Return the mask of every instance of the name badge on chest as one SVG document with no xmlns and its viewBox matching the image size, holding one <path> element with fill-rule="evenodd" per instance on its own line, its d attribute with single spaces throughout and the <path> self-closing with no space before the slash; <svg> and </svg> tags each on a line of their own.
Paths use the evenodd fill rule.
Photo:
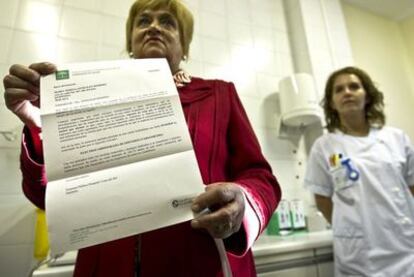
<svg viewBox="0 0 414 277">
<path fill-rule="evenodd" d="M 342 189 L 348 186 L 352 185 L 352 183 L 358 180 L 360 175 L 358 171 L 352 163 L 350 158 L 345 158 L 343 154 L 334 154 L 329 158 L 330 168 L 331 168 L 330 172 L 334 183 L 335 191 Z"/>
</svg>

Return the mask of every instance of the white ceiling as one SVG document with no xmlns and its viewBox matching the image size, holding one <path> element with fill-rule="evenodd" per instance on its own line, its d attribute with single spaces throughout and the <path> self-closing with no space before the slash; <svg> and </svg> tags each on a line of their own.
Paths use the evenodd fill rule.
<svg viewBox="0 0 414 277">
<path fill-rule="evenodd" d="M 410 16 L 414 15 L 414 0 L 343 0 L 346 2 L 353 5 L 369 11 L 379 15 L 381 15 L 391 19 L 399 21 L 404 19 Z"/>
</svg>

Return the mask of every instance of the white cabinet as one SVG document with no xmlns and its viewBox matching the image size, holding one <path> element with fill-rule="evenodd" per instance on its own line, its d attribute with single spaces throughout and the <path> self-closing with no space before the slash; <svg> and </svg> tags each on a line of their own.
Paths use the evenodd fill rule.
<svg viewBox="0 0 414 277">
<path fill-rule="evenodd" d="M 257 273 L 259 277 L 334 277 L 333 259 L 332 238 L 330 232 L 311 234 L 293 235 L 289 237 L 273 237 L 269 236 L 261 237 L 253 248 Z"/>
<path fill-rule="evenodd" d="M 301 267 L 289 269 L 280 270 L 269 272 L 264 273 L 260 273 L 259 272 L 258 277 L 305 277 L 318 277 L 318 274 L 316 266 L 303 266 L 305 267 Z"/>
<path fill-rule="evenodd" d="M 334 266 L 333 262 L 324 262 L 326 263 L 322 263 L 318 264 L 318 276 L 321 277 L 333 277 L 334 275 Z"/>
</svg>

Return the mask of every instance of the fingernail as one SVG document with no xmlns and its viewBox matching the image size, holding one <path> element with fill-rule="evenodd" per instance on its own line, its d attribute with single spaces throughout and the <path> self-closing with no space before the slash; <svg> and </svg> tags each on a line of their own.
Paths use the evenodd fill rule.
<svg viewBox="0 0 414 277">
<path fill-rule="evenodd" d="M 50 69 L 52 69 L 53 68 L 54 70 L 55 66 L 55 65 L 49 62 L 45 62 L 45 66 L 46 66 Z"/>
<path fill-rule="evenodd" d="M 193 212 L 197 212 L 195 213 L 200 212 L 201 209 L 199 205 L 197 204 L 193 204 L 191 208 L 192 208 Z"/>
</svg>

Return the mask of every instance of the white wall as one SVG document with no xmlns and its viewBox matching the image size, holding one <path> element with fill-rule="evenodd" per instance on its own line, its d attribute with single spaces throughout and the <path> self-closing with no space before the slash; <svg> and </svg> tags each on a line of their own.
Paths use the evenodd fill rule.
<svg viewBox="0 0 414 277">
<path fill-rule="evenodd" d="M 405 19 L 399 23 L 402 31 L 402 35 L 404 40 L 409 59 L 407 59 L 408 66 L 409 70 L 409 76 L 411 76 L 411 78 L 409 79 L 411 83 L 411 87 L 414 88 L 414 15 Z M 414 89 L 410 92 L 414 93 Z"/>
<path fill-rule="evenodd" d="M 414 126 L 411 119 L 414 118 L 414 96 L 413 53 L 414 49 L 413 39 L 414 27 L 412 21 L 407 21 L 402 27 L 401 23 L 367 12 L 345 3 L 343 3 L 344 12 L 355 62 L 356 65 L 366 70 L 377 83 L 380 89 L 384 93 L 385 99 L 385 110 L 388 125 L 401 128 L 407 132 L 413 141 L 414 139 Z"/>
<path fill-rule="evenodd" d="M 234 81 L 266 156 L 271 164 L 281 184 L 285 198 L 293 199 L 301 188 L 300 180 L 295 177 L 303 171 L 297 160 L 303 159 L 297 145 L 286 140 L 279 140 L 275 133 L 277 113 L 279 109 L 276 95 L 279 79 L 292 73 L 293 69 L 283 2 L 282 0 L 187 0 L 189 5 L 194 14 L 196 22 L 194 40 L 191 46 L 189 63 L 183 66 L 192 74 L 207 78 L 219 78 Z M 28 64 L 45 60 L 57 63 L 126 58 L 124 47 L 124 24 L 127 12 L 132 0 L 0 0 L 0 76 L 4 76 L 12 63 Z M 19 231 L 17 223 L 2 221 L 0 225 L 6 226 L 17 235 L 13 237 L 6 236 L 0 237 L 0 257 L 6 264 L 0 263 L 0 276 L 23 276 L 21 262 L 26 264 L 32 250 L 29 235 L 33 233 L 33 228 L 26 227 Z M 20 174 L 18 168 L 18 142 L 10 143 L 0 136 L 0 162 L 6 166 L 0 167 L 0 176 L 9 175 L 7 190 L 0 190 L 0 196 L 8 201 L 16 204 L 15 212 L 25 209 L 31 212 L 32 206 L 20 207 L 23 198 L 20 186 Z M 21 124 L 5 107 L 3 97 L 0 97 L 0 130 L 21 130 Z M 18 254 L 14 249 L 21 248 L 22 240 L 26 245 Z M 7 245 L 2 242 L 7 239 Z"/>
</svg>

